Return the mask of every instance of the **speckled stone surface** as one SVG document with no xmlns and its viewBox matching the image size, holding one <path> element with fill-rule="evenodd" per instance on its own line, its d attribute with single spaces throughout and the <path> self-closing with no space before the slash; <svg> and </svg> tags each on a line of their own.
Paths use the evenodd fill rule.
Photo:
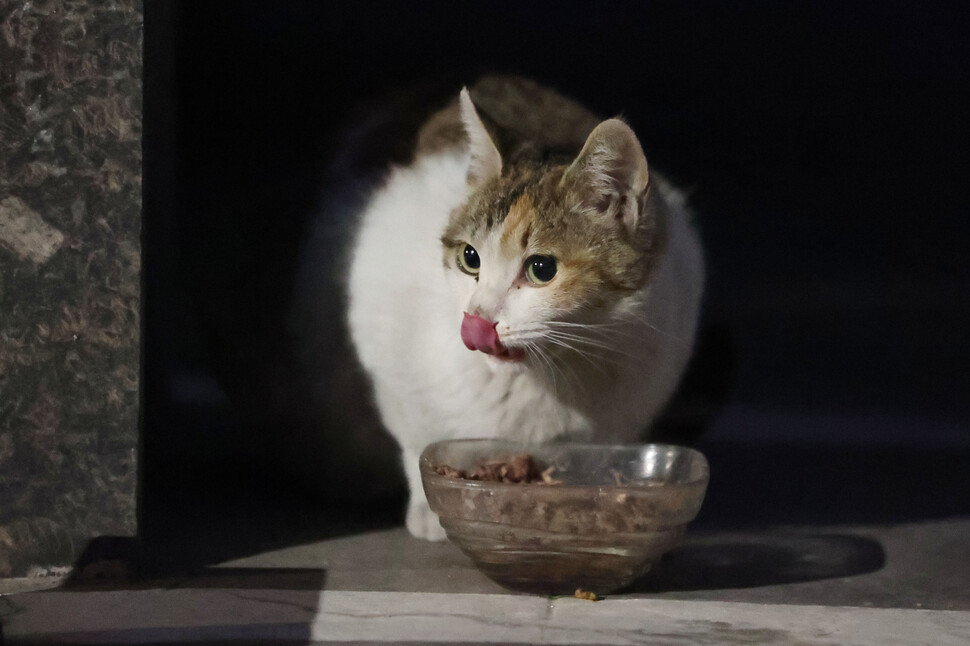
<svg viewBox="0 0 970 646">
<path fill-rule="evenodd" d="M 92 536 L 135 534 L 138 425 L 140 283 L 142 8 L 137 1 L 0 0 L 0 577 L 36 575 L 70 565 Z"/>
</svg>

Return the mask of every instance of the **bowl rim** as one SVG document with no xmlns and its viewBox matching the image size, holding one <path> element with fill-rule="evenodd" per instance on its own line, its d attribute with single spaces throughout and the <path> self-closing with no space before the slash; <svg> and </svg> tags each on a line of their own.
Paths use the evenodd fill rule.
<svg viewBox="0 0 970 646">
<path fill-rule="evenodd" d="M 626 444 L 564 441 L 539 444 L 500 438 L 456 438 L 435 441 L 429 444 L 422 450 L 419 460 L 419 469 L 423 481 L 451 487 L 478 489 L 507 488 L 520 489 L 528 487 L 538 490 L 559 491 L 567 490 L 571 491 L 590 490 L 598 492 L 607 491 L 611 493 L 626 492 L 633 492 L 641 495 L 666 489 L 695 488 L 699 486 L 707 487 L 710 477 L 709 462 L 703 453 L 694 448 L 668 443 L 654 443 L 650 442 Z M 459 444 L 485 444 L 485 443 L 516 447 L 524 452 L 553 446 L 565 449 L 618 451 L 654 447 L 680 450 L 699 462 L 700 474 L 695 478 L 680 482 L 664 482 L 656 487 L 646 488 L 636 485 L 612 484 L 561 484 L 553 486 L 542 483 L 523 483 L 492 481 L 483 481 L 443 476 L 434 471 L 430 455 L 436 448 L 446 445 Z"/>
</svg>

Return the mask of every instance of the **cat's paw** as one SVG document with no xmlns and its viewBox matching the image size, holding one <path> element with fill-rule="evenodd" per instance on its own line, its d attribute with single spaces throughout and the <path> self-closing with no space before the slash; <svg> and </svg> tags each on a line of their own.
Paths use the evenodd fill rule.
<svg viewBox="0 0 970 646">
<path fill-rule="evenodd" d="M 446 538 L 445 530 L 440 524 L 438 517 L 430 508 L 423 496 L 420 501 L 412 500 L 409 504 L 406 516 L 406 526 L 410 533 L 415 537 L 433 541 L 440 541 Z"/>
</svg>

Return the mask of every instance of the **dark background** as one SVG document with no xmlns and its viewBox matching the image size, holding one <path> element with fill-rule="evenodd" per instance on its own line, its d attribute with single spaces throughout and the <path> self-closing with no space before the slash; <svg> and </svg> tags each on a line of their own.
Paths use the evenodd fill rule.
<svg viewBox="0 0 970 646">
<path fill-rule="evenodd" d="M 142 531 L 150 546 L 166 544 L 188 532 L 203 561 L 308 537 L 400 522 L 400 496 L 366 505 L 336 504 L 294 481 L 263 456 L 273 430 L 249 408 L 261 392 L 289 392 L 291 349 L 284 325 L 302 249 L 325 194 L 339 142 L 366 104 L 417 83 L 431 97 L 493 71 L 527 75 L 574 97 L 605 117 L 621 113 L 639 134 L 651 165 L 690 191 L 707 251 L 708 273 L 703 342 L 683 396 L 665 421 L 664 433 L 696 443 L 712 461 L 712 482 L 699 525 L 714 527 L 909 521 L 970 513 L 964 474 L 970 458 L 970 311 L 968 159 L 970 148 L 970 39 L 960 3 L 846 2 L 353 2 L 146 2 L 145 135 L 145 346 Z M 347 166 L 373 169 L 371 148 Z"/>
</svg>

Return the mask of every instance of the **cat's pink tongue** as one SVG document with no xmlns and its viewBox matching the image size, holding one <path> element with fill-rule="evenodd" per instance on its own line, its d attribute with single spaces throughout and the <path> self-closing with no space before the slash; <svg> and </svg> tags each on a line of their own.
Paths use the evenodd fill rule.
<svg viewBox="0 0 970 646">
<path fill-rule="evenodd" d="M 510 349 L 505 347 L 499 339 L 496 329 L 496 323 L 476 315 L 464 314 L 461 330 L 461 338 L 468 350 L 477 350 L 507 360 L 519 360 L 524 358 L 524 351 L 516 348 Z"/>
<path fill-rule="evenodd" d="M 496 354 L 504 349 L 500 342 L 495 328 L 496 323 L 476 315 L 464 314 L 461 330 L 461 337 L 468 350 L 479 350 L 488 354 Z"/>
</svg>

